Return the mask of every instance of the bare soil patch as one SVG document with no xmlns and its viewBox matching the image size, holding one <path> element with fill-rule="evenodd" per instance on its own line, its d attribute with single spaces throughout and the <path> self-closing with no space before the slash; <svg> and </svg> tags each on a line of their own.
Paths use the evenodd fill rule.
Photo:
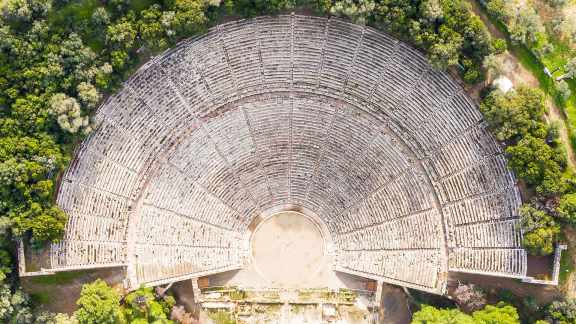
<svg viewBox="0 0 576 324">
<path fill-rule="evenodd" d="M 81 289 L 83 284 L 90 283 L 97 279 L 101 279 L 105 281 L 110 285 L 121 291 L 123 290 L 122 286 L 122 282 L 125 277 L 125 273 L 123 268 L 108 268 L 102 269 L 58 273 L 54 275 L 21 278 L 21 283 L 24 290 L 32 296 L 33 300 L 40 304 L 40 307 L 51 312 L 58 312 L 72 314 L 77 308 L 76 302 L 79 297 Z"/>
<path fill-rule="evenodd" d="M 449 276 L 448 289 L 449 293 L 458 286 L 458 282 L 467 283 L 473 283 L 492 294 L 497 295 L 499 290 L 505 289 L 511 292 L 516 296 L 521 297 L 533 297 L 538 304 L 543 305 L 561 297 L 562 295 L 561 291 L 556 286 L 532 284 L 524 283 L 517 279 L 510 278 L 496 277 L 482 275 L 463 273 L 458 273 L 452 272 Z"/>
</svg>

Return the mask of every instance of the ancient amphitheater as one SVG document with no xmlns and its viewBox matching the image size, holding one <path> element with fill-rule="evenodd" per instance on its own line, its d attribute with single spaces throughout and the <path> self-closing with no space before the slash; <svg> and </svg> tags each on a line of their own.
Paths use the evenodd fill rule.
<svg viewBox="0 0 576 324">
<path fill-rule="evenodd" d="M 59 188 L 58 203 L 70 216 L 64 241 L 51 247 L 49 271 L 125 266 L 129 287 L 159 284 L 241 268 L 250 261 L 250 234 L 258 221 L 282 211 L 298 211 L 317 221 L 323 229 L 327 253 L 333 256 L 333 270 L 430 292 L 443 293 L 449 271 L 522 278 L 526 276 L 526 252 L 522 249 L 517 214 L 520 198 L 500 148 L 486 128 L 477 106 L 446 73 L 433 71 L 422 54 L 407 45 L 372 29 L 338 20 L 295 15 L 286 15 L 231 22 L 211 29 L 206 35 L 180 43 L 177 47 L 153 59 L 128 80 L 121 91 L 106 101 L 95 114 L 99 128 L 81 145 Z"/>
</svg>

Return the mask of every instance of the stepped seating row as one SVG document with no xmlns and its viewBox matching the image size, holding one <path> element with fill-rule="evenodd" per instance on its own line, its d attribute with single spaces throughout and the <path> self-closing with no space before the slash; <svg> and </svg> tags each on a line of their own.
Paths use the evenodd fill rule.
<svg viewBox="0 0 576 324">
<path fill-rule="evenodd" d="M 314 17 L 297 16 L 294 23 L 293 30 L 292 65 L 293 85 L 294 88 L 313 88 L 318 86 L 319 78 L 319 71 L 321 71 L 322 65 L 323 49 L 325 45 L 326 37 L 325 32 L 328 24 L 327 20 Z M 311 73 L 311 71 L 316 71 L 316 73 Z"/>
<path fill-rule="evenodd" d="M 94 267 L 116 265 L 122 265 L 126 263 L 126 245 L 120 242 L 64 240 L 60 242 L 52 244 L 50 250 L 50 261 L 52 269 L 67 268 L 71 268 Z"/>
<path fill-rule="evenodd" d="M 234 241 L 241 239 L 238 232 L 226 229 L 207 223 L 198 221 L 193 218 L 157 208 L 149 205 L 142 206 L 137 232 L 137 243 L 143 244 L 147 243 L 154 244 L 177 245 L 204 247 L 215 247 L 230 248 L 234 246 Z"/>
<path fill-rule="evenodd" d="M 200 247 L 181 245 L 155 245 L 154 244 L 136 244 L 135 251 L 137 258 L 135 266 L 136 271 L 136 275 L 138 282 L 149 282 L 196 273 L 221 269 L 224 271 L 231 267 L 238 267 L 240 263 L 241 251 L 236 247 L 229 247 L 225 248 L 217 247 Z"/>
<path fill-rule="evenodd" d="M 341 233 L 383 222 L 390 221 L 397 218 L 433 208 L 432 194 L 429 190 L 413 171 L 403 173 L 388 184 L 369 196 L 359 204 L 341 214 L 333 214 L 328 226 L 335 232 Z"/>
<path fill-rule="evenodd" d="M 423 165 L 432 180 L 437 181 L 469 166 L 475 164 L 479 161 L 491 156 L 498 155 L 501 151 L 498 144 L 489 132 L 486 125 L 480 125 L 471 129 L 461 136 L 456 138 L 439 150 L 430 155 L 428 159 L 424 160 Z"/>
<path fill-rule="evenodd" d="M 246 214 L 246 210 L 242 209 L 246 204 L 241 204 L 246 201 L 247 197 L 241 195 L 242 191 L 238 191 L 236 201 L 230 197 L 218 197 L 212 192 L 182 175 L 179 171 L 169 165 L 165 165 L 162 169 L 159 174 L 150 185 L 144 199 L 145 204 L 153 206 L 198 220 L 209 224 L 213 224 L 225 228 L 235 230 L 243 230 L 249 221 L 250 213 Z"/>
<path fill-rule="evenodd" d="M 344 251 L 338 255 L 338 263 L 341 267 L 356 271 L 426 287 L 436 287 L 436 283 L 438 275 L 440 254 L 438 250 L 432 249 L 400 250 L 398 251 L 391 250 L 371 251 Z"/>
<path fill-rule="evenodd" d="M 517 248 L 521 247 L 522 236 L 518 230 L 520 226 L 518 218 L 513 220 L 495 221 L 491 222 L 467 225 L 462 225 L 457 227 L 451 228 L 449 235 L 449 245 L 457 247 L 502 247 Z"/>
<path fill-rule="evenodd" d="M 517 277 L 526 275 L 527 259 L 526 251 L 522 249 L 482 249 L 460 248 L 452 251 L 449 255 L 449 269 L 455 271 L 485 274 L 489 274 L 497 276 L 510 276 Z"/>
<path fill-rule="evenodd" d="M 260 34 L 266 30 L 262 30 L 257 20 L 253 22 L 244 20 L 231 23 L 226 25 L 226 32 L 220 32 L 221 41 L 228 55 L 228 61 L 239 89 L 246 88 L 259 87 L 265 85 L 263 75 L 261 47 Z"/>
<path fill-rule="evenodd" d="M 77 183 L 116 195 L 129 198 L 132 191 L 137 184 L 137 174 L 133 171 L 110 160 L 97 154 L 90 152 L 85 146 L 76 152 L 76 159 L 71 164 L 67 170 L 63 178 L 64 183 L 72 182 Z"/>
<path fill-rule="evenodd" d="M 437 193 L 440 200 L 443 204 L 460 200 L 466 198 L 485 194 L 489 194 L 499 190 L 514 188 L 515 182 L 507 167 L 507 162 L 504 156 L 498 155 L 479 161 L 479 163 L 468 167 L 441 180 L 434 184 Z"/>
<path fill-rule="evenodd" d="M 520 194 L 516 188 L 511 188 L 472 198 L 464 199 L 453 203 L 447 204 L 443 207 L 443 213 L 450 228 L 459 225 L 501 219 L 508 219 L 517 217 L 518 213 L 518 208 L 521 204 Z"/>
<path fill-rule="evenodd" d="M 436 210 L 430 210 L 393 220 L 380 224 L 357 230 L 353 232 L 339 235 L 334 239 L 340 250 L 361 250 L 402 249 L 439 248 L 443 241 L 442 232 L 442 224 L 440 216 Z"/>
</svg>

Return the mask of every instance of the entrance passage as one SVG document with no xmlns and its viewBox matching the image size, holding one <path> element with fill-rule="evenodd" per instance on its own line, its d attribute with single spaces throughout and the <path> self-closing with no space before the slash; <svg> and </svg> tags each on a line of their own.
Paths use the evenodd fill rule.
<svg viewBox="0 0 576 324">
<path fill-rule="evenodd" d="M 325 264 L 324 247 L 324 241 L 320 230 L 313 221 L 300 213 L 292 212 L 282 212 L 268 218 L 259 225 L 252 237 L 252 254 L 254 266 L 258 273 L 277 287 L 292 287 L 299 286 L 315 277 Z"/>
</svg>

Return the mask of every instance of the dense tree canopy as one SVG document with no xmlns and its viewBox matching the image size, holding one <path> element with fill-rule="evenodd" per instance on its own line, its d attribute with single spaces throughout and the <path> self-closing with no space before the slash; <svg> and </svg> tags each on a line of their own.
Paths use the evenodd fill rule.
<svg viewBox="0 0 576 324">
<path fill-rule="evenodd" d="M 457 309 L 439 309 L 432 306 L 425 305 L 418 312 L 414 313 L 412 320 L 412 324 L 497 324 L 520 324 L 520 319 L 517 310 L 513 306 L 502 303 L 495 305 L 487 305 L 484 309 L 473 312 L 472 315 L 468 315 Z"/>
<path fill-rule="evenodd" d="M 141 288 L 128 294 L 122 302 L 118 292 L 103 281 L 99 279 L 92 283 L 86 284 L 82 287 L 81 295 L 77 302 L 79 308 L 74 314 L 75 319 L 81 324 L 98 323 L 98 324 L 113 323 L 121 323 L 138 324 L 142 323 L 167 324 L 174 323 L 170 318 L 171 309 L 175 304 L 175 299 L 168 295 L 160 297 L 155 294 L 152 288 Z"/>
<path fill-rule="evenodd" d="M 541 210 L 535 208 L 529 205 L 523 205 L 520 210 L 521 224 L 524 232 L 523 243 L 524 247 L 533 255 L 547 255 L 553 253 L 555 238 L 560 232 L 560 227 L 554 220 L 552 216 Z"/>
<path fill-rule="evenodd" d="M 552 302 L 548 307 L 547 312 L 551 319 L 555 320 L 562 324 L 572 323 L 576 323 L 576 299 L 565 299 L 567 300 L 556 301 Z"/>
<path fill-rule="evenodd" d="M 90 324 L 94 323 L 109 324 L 121 323 L 125 320 L 120 305 L 120 295 L 114 289 L 110 287 L 103 281 L 99 279 L 92 283 L 84 285 L 81 292 L 80 297 L 77 302 L 78 309 L 75 313 L 75 316 L 80 324 Z"/>
<path fill-rule="evenodd" d="M 505 94 L 497 90 L 490 93 L 481 104 L 481 110 L 486 120 L 492 128 L 498 140 L 513 142 L 529 134 L 539 137 L 543 137 L 544 126 L 542 122 L 542 118 L 546 109 L 543 92 L 536 88 L 530 88 L 522 86 Z"/>
<path fill-rule="evenodd" d="M 425 0 L 415 1 L 393 0 L 377 1 L 373 18 L 374 24 L 409 40 L 421 48 L 427 50 L 430 61 L 433 66 L 439 69 L 460 64 L 463 69 L 463 76 L 466 81 L 473 83 L 480 80 L 480 67 L 484 58 L 494 51 L 493 40 L 479 17 L 473 14 L 465 1 L 441 0 Z"/>
</svg>

